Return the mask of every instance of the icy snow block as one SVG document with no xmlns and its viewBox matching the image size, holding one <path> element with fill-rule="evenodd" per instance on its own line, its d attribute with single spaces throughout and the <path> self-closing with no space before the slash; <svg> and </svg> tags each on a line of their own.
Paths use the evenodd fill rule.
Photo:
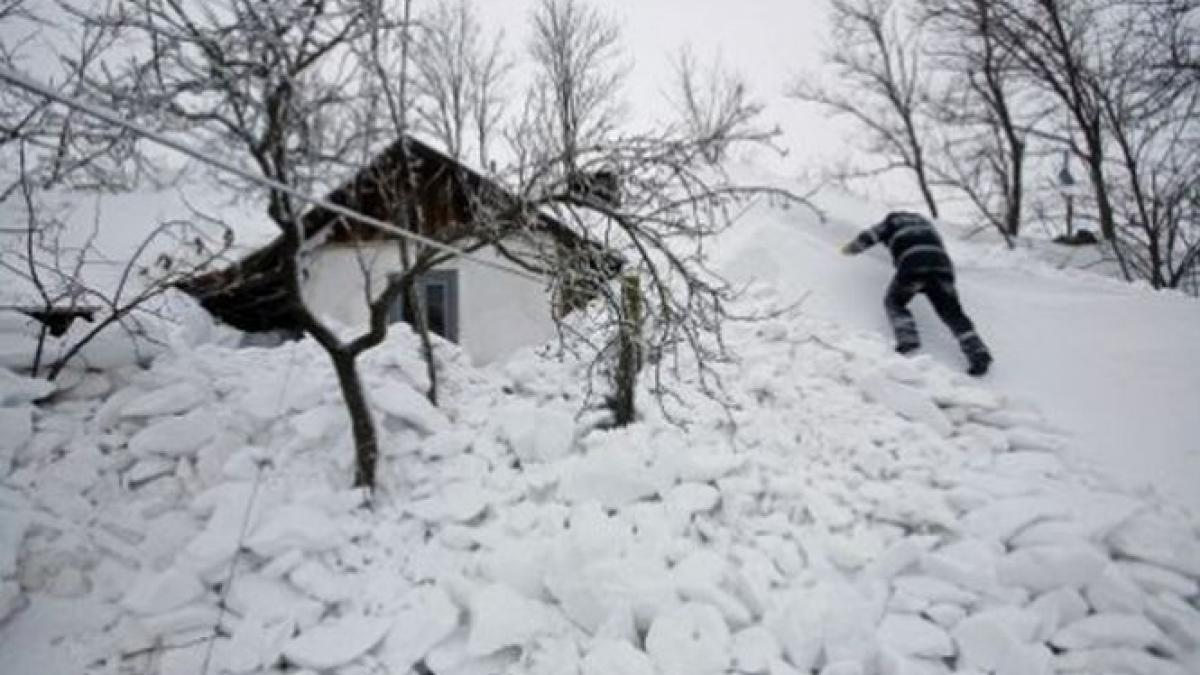
<svg viewBox="0 0 1200 675">
<path fill-rule="evenodd" d="M 1139 561 L 1123 560 L 1115 563 L 1136 583 L 1151 594 L 1170 593 L 1186 598 L 1196 595 L 1200 592 L 1200 583 L 1183 575 L 1160 566 Z"/>
<path fill-rule="evenodd" d="M 735 670 L 745 673 L 759 674 L 768 672 L 772 661 L 782 658 L 782 649 L 776 637 L 766 627 L 756 624 L 737 633 L 733 637 L 733 666 Z"/>
<path fill-rule="evenodd" d="M 892 410 L 902 417 L 914 422 L 925 424 L 943 437 L 949 437 L 953 432 L 954 426 L 928 394 L 918 389 L 893 381 L 880 372 L 873 372 L 858 379 L 857 384 L 867 397 L 874 402 Z"/>
<path fill-rule="evenodd" d="M 7 620 L 18 612 L 25 606 L 26 602 L 20 586 L 16 581 L 0 581 L 0 628 L 2 628 Z"/>
<path fill-rule="evenodd" d="M 1108 563 L 1108 557 L 1094 548 L 1082 544 L 1063 546 L 1038 546 L 1019 549 L 1000 559 L 997 565 L 999 580 L 1006 585 L 1021 586 L 1036 594 L 1062 587 L 1082 588 L 1099 579 Z"/>
<path fill-rule="evenodd" d="M 658 675 L 650 658 L 627 642 L 615 640 L 599 640 L 582 660 L 582 675 Z"/>
<path fill-rule="evenodd" d="M 1086 616 L 1090 610 L 1088 604 L 1077 590 L 1070 588 L 1059 588 L 1039 596 L 1027 606 L 1027 610 L 1038 616 L 1039 624 L 1036 635 L 1037 641 L 1045 642 L 1061 628 Z"/>
<path fill-rule="evenodd" d="M 609 449 L 593 452 L 584 457 L 573 458 L 564 464 L 558 488 L 559 497 L 570 503 L 594 501 L 607 508 L 617 508 L 628 505 L 655 495 L 658 491 L 645 466 L 631 453 Z"/>
<path fill-rule="evenodd" d="M 470 599 L 470 629 L 468 641 L 468 653 L 473 656 L 487 656 L 508 647 L 522 647 L 532 642 L 539 636 L 550 632 L 553 626 L 548 605 L 525 597 L 508 587 L 498 584 L 492 584 L 475 592 Z"/>
<path fill-rule="evenodd" d="M 239 675 L 258 672 L 262 669 L 272 667 L 279 659 L 285 646 L 295 630 L 295 623 L 293 619 L 276 617 L 270 618 L 255 614 L 251 614 L 241 619 L 234 631 L 230 640 L 220 652 L 220 662 L 224 669 Z"/>
<path fill-rule="evenodd" d="M 1149 599 L 1146 609 L 1146 614 L 1159 628 L 1163 630 L 1174 643 L 1184 649 L 1193 652 L 1200 650 L 1200 611 L 1183 600 L 1168 594 L 1164 594 Z"/>
<path fill-rule="evenodd" d="M 1006 435 L 1013 449 L 1053 453 L 1061 453 L 1067 448 L 1067 442 L 1061 437 L 1025 428 L 1014 428 L 1006 430 Z"/>
<path fill-rule="evenodd" d="M 563 458 L 569 454 L 574 441 L 575 427 L 574 419 L 570 415 L 545 407 L 541 408 L 531 405 L 514 405 L 500 412 L 501 418 L 500 427 L 503 438 L 507 441 L 513 451 L 522 462 L 550 462 Z"/>
<path fill-rule="evenodd" d="M 730 665 L 731 634 L 720 613 L 711 605 L 696 603 L 686 603 L 661 614 L 654 620 L 646 637 L 646 651 L 662 675 L 722 675 Z"/>
<path fill-rule="evenodd" d="M 190 382 L 181 382 L 144 394 L 125 405 L 121 412 L 122 417 L 152 417 L 185 413 L 206 402 L 210 396 L 204 389 Z"/>
<path fill-rule="evenodd" d="M 391 628 L 379 652 L 380 661 L 389 673 L 405 673 L 416 663 L 427 655 L 431 649 L 451 635 L 458 626 L 460 611 L 442 588 L 432 587 L 417 590 L 404 608 L 395 617 Z"/>
<path fill-rule="evenodd" d="M 14 374 L 0 365 L 0 407 L 11 406 L 16 406 L 39 401 L 51 395 L 56 389 L 55 383 L 47 380 L 29 378 Z"/>
<path fill-rule="evenodd" d="M 349 663 L 370 651 L 384 638 L 391 626 L 391 619 L 353 615 L 324 623 L 302 632 L 284 646 L 283 655 L 291 662 L 301 667 L 321 671 L 329 670 Z"/>
<path fill-rule="evenodd" d="M 1093 675 L 1097 673 L 1117 673 L 1133 675 L 1194 675 L 1180 666 L 1139 649 L 1127 648 L 1102 648 L 1089 650 L 1073 650 L 1054 657 L 1053 665 L 1055 672 L 1060 674 L 1079 673 L 1085 675 Z"/>
<path fill-rule="evenodd" d="M 322 603 L 305 596 L 289 584 L 278 579 L 256 574 L 249 574 L 236 577 L 230 587 L 227 599 L 230 609 L 244 616 L 252 614 L 268 619 L 293 619 L 302 629 L 316 624 L 326 608 Z"/>
<path fill-rule="evenodd" d="M 448 428 L 450 424 L 444 413 L 433 406 L 428 399 L 406 384 L 394 381 L 388 381 L 370 392 L 370 398 L 374 404 L 388 415 L 409 424 L 421 432 L 428 435 Z"/>
<path fill-rule="evenodd" d="M 1167 637 L 1151 621 L 1140 615 L 1107 613 L 1089 615 L 1063 627 L 1051 637 L 1049 643 L 1063 649 L 1078 650 L 1127 647 L 1135 648 L 1161 647 L 1169 644 Z"/>
<path fill-rule="evenodd" d="M 1071 512 L 1060 500 L 1038 496 L 1001 499 L 969 512 L 960 522 L 958 526 L 961 531 L 967 534 L 984 539 L 1005 542 L 1029 525 L 1046 519 L 1067 518 Z"/>
<path fill-rule="evenodd" d="M 410 503 L 404 509 L 417 517 L 428 522 L 441 523 L 453 522 L 464 523 L 474 519 L 486 511 L 492 500 L 492 494 L 475 481 L 459 481 L 445 486 L 431 497 Z"/>
<path fill-rule="evenodd" d="M 220 418 L 211 412 L 204 410 L 197 410 L 185 415 L 163 419 L 141 430 L 129 440 L 128 448 L 134 455 L 144 457 L 153 454 L 160 454 L 172 457 L 184 457 L 194 453 L 214 438 L 221 427 Z"/>
<path fill-rule="evenodd" d="M 955 656 L 956 651 L 953 642 L 945 630 L 933 623 L 916 615 L 900 614 L 888 614 L 880 624 L 877 633 L 881 646 L 886 646 L 902 654 L 925 658 L 939 658 Z"/>
<path fill-rule="evenodd" d="M 1148 597 L 1144 590 L 1139 586 L 1117 565 L 1108 563 L 1102 573 L 1086 587 L 1085 594 L 1090 605 L 1099 613 L 1109 612 L 1139 614 L 1145 610 Z"/>
<path fill-rule="evenodd" d="M 144 574 L 121 600 L 121 605 L 130 611 L 143 616 L 157 615 L 182 607 L 202 597 L 206 589 L 194 572 L 174 566 L 160 573 Z"/>
<path fill-rule="evenodd" d="M 31 407 L 23 406 L 15 408 L 0 408 L 0 479 L 6 478 L 12 470 L 17 453 L 33 438 L 33 428 L 32 421 L 33 411 Z"/>
<path fill-rule="evenodd" d="M 1028 612 L 1014 608 L 999 608 L 984 611 L 967 617 L 958 623 L 951 632 L 960 654 L 959 665 L 993 672 L 1008 662 L 1011 654 L 1022 647 L 1031 643 L 1038 625 L 1038 617 Z"/>
<path fill-rule="evenodd" d="M 1116 552 L 1131 558 L 1155 564 L 1185 575 L 1193 579 L 1200 579 L 1200 541 L 1194 533 L 1184 526 L 1170 522 L 1162 517 L 1151 514 L 1143 514 L 1130 520 L 1115 530 L 1108 540 Z"/>
<path fill-rule="evenodd" d="M 338 548 L 345 540 L 345 535 L 335 522 L 323 511 L 306 505 L 292 504 L 278 509 L 264 518 L 263 522 L 246 537 L 245 545 L 260 556 L 273 557 L 292 550 L 316 552 Z"/>
</svg>

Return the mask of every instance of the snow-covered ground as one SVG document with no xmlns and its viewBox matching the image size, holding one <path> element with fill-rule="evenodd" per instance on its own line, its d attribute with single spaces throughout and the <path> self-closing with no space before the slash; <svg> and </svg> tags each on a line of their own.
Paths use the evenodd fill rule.
<svg viewBox="0 0 1200 675">
<path fill-rule="evenodd" d="M 194 327 L 171 340 L 149 368 L 123 367 L 78 376 L 62 391 L 0 371 L 0 661 L 6 673 L 384 673 L 592 675 L 1054 673 L 1194 674 L 1200 666 L 1200 523 L 1166 477 L 1162 496 L 1134 489 L 1113 470 L 1139 463 L 1199 478 L 1183 443 L 1199 396 L 1182 347 L 1197 331 L 1195 303 L 956 244 L 966 303 L 998 355 L 996 373 L 981 382 L 964 376 L 953 346 L 927 312 L 919 312 L 929 353 L 906 359 L 892 353 L 878 302 L 888 273 L 884 259 L 839 257 L 835 248 L 873 214 L 842 207 L 823 225 L 804 210 L 763 206 L 720 247 L 732 275 L 758 278 L 736 309 L 742 314 L 778 309 L 804 295 L 804 304 L 769 320 L 731 325 L 728 339 L 741 358 L 722 367 L 731 406 L 688 396 L 689 427 L 670 425 L 652 404 L 629 429 L 605 430 L 579 415 L 583 366 L 526 353 L 481 371 L 452 346 L 440 343 L 442 407 L 434 409 L 420 397 L 424 376 L 412 335 L 399 329 L 362 366 L 384 437 L 381 488 L 369 510 L 351 483 L 351 443 L 332 370 L 309 341 L 268 349 L 235 349 Z"/>
</svg>

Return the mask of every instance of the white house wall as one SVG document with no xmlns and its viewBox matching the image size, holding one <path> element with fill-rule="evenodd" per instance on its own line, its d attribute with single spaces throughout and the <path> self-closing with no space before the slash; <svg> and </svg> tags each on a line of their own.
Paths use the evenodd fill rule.
<svg viewBox="0 0 1200 675">
<path fill-rule="evenodd" d="M 504 357 L 520 347 L 542 343 L 555 335 L 551 299 L 545 284 L 509 274 L 471 261 L 458 259 L 437 268 L 458 270 L 458 319 L 459 343 L 477 364 L 486 364 Z M 372 292 L 376 295 L 382 291 L 386 273 L 399 269 L 399 251 L 394 241 L 360 246 L 328 245 L 315 251 L 304 291 L 306 301 L 317 314 L 349 327 L 365 330 L 369 314 L 363 265 L 369 266 Z M 505 260 L 489 248 L 477 252 L 475 256 L 500 262 Z"/>
</svg>

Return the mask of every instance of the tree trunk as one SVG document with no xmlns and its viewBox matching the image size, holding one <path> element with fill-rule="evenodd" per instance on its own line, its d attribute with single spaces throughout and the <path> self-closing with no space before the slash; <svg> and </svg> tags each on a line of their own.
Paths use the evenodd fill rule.
<svg viewBox="0 0 1200 675">
<path fill-rule="evenodd" d="M 635 392 L 638 373 L 641 367 L 641 343 L 642 301 L 639 281 L 636 276 L 631 275 L 622 278 L 622 318 L 618 346 L 618 360 L 615 381 L 614 407 L 615 425 L 625 426 L 633 422 L 635 417 Z"/>
<path fill-rule="evenodd" d="M 328 350 L 351 421 L 356 463 L 354 486 L 375 489 L 375 473 L 378 454 L 378 442 L 372 415 L 356 365 L 356 354 L 343 351 Z"/>
<path fill-rule="evenodd" d="M 423 359 L 426 365 L 429 387 L 426 393 L 427 398 L 433 406 L 438 406 L 438 387 L 437 374 L 433 344 L 430 334 L 427 317 L 424 306 L 416 291 L 416 276 L 412 275 L 407 279 L 403 292 L 405 305 L 412 320 L 411 324 L 415 330 L 421 342 Z"/>
</svg>

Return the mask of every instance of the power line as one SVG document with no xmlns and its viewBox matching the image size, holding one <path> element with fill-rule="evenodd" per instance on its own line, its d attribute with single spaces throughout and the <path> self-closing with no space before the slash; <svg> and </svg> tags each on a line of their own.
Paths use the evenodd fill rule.
<svg viewBox="0 0 1200 675">
<path fill-rule="evenodd" d="M 377 218 L 305 193 L 281 182 L 251 172 L 204 153 L 178 141 L 121 117 L 113 110 L 69 96 L 8 69 L 0 67 L 0 79 L 72 109 L 128 130 L 135 134 L 201 162 L 254 183 L 284 192 L 304 202 L 323 208 L 382 231 L 399 236 L 493 269 L 541 283 L 544 279 L 527 271 L 480 257 L 447 244 L 401 228 Z"/>
</svg>

